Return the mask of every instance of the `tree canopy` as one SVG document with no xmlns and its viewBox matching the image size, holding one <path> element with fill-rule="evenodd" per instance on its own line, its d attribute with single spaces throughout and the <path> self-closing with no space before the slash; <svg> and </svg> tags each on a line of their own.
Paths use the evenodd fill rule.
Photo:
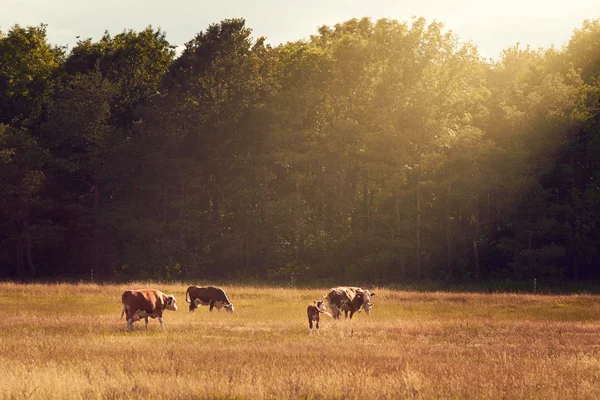
<svg viewBox="0 0 600 400">
<path fill-rule="evenodd" d="M 243 19 L 224 20 L 195 35 L 178 57 L 160 29 L 149 28 L 79 41 L 71 51 L 48 44 L 45 25 L 13 28 L 0 34 L 0 278 L 32 278 L 82 279 L 94 269 L 96 279 L 285 278 L 293 274 L 309 281 L 324 279 L 386 283 L 410 280 L 600 279 L 600 228 L 600 21 L 585 21 L 563 49 L 507 48 L 496 62 L 482 58 L 473 44 L 463 42 L 440 23 L 417 18 L 409 22 L 362 18 L 320 28 L 308 39 L 270 47 L 263 38 L 255 38 Z"/>
</svg>

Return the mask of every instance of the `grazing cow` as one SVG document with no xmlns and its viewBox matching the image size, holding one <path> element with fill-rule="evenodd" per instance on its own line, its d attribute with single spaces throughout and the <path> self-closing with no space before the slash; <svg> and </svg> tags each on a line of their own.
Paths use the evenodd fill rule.
<svg viewBox="0 0 600 400">
<path fill-rule="evenodd" d="M 310 331 L 309 335 L 312 335 L 313 327 L 313 321 L 317 322 L 316 323 L 317 335 L 319 332 L 319 326 L 320 314 L 322 313 L 332 317 L 332 315 L 328 312 L 326 310 L 324 303 L 321 299 L 320 301 L 315 301 L 307 307 L 307 314 L 309 323 L 309 327 Z"/>
<path fill-rule="evenodd" d="M 348 304 L 352 302 L 355 296 L 355 292 L 346 287 L 339 287 L 335 288 L 332 288 L 328 294 L 324 297 L 326 302 L 331 310 L 332 315 L 334 319 L 339 319 L 342 311 L 346 309 Z"/>
<path fill-rule="evenodd" d="M 353 292 L 354 292 L 354 296 L 352 300 L 347 305 L 344 310 L 346 319 L 348 316 L 348 312 L 350 312 L 350 320 L 355 312 L 360 312 L 364 309 L 367 315 L 371 315 L 370 314 L 373 304 L 370 297 L 375 295 L 375 293 L 372 293 L 368 290 L 363 290 L 362 288 L 354 287 L 347 288 Z"/>
<path fill-rule="evenodd" d="M 176 300 L 173 295 L 168 295 L 154 289 L 144 289 L 140 290 L 131 290 L 125 291 L 122 295 L 122 307 L 121 320 L 126 313 L 128 331 L 132 329 L 132 324 L 142 318 L 145 318 L 145 324 L 146 330 L 148 325 L 148 317 L 154 318 L 158 318 L 162 328 L 164 329 L 162 314 L 165 309 L 175 311 L 177 310 Z"/>
<path fill-rule="evenodd" d="M 348 312 L 350 312 L 350 320 L 354 314 L 363 310 L 369 315 L 373 305 L 369 298 L 375 294 L 357 287 L 338 287 L 336 288 L 332 288 L 328 294 L 324 297 L 330 308 L 335 319 L 339 319 L 343 310 L 345 314 L 345 318 L 348 318 Z"/>
<path fill-rule="evenodd" d="M 209 311 L 212 311 L 213 307 L 216 307 L 219 311 L 224 307 L 227 312 L 234 312 L 234 307 L 223 290 L 215 287 L 199 287 L 194 285 L 189 287 L 186 292 L 186 302 L 190 304 L 189 307 L 190 312 L 194 311 L 200 305 L 210 305 Z"/>
</svg>

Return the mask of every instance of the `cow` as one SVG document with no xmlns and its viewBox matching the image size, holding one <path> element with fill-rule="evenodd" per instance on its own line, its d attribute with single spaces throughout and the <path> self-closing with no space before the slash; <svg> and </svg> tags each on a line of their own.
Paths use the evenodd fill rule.
<svg viewBox="0 0 600 400">
<path fill-rule="evenodd" d="M 142 289 L 140 290 L 131 290 L 125 291 L 122 295 L 122 307 L 121 320 L 126 313 L 128 331 L 132 329 L 132 324 L 142 318 L 145 318 L 145 327 L 147 330 L 148 324 L 148 317 L 154 318 L 158 318 L 162 328 L 164 329 L 162 314 L 165 309 L 175 311 L 177 310 L 176 300 L 174 296 L 165 294 L 158 290 L 152 289 Z"/>
<path fill-rule="evenodd" d="M 344 309 L 346 319 L 348 316 L 348 312 L 350 312 L 350 320 L 355 312 L 360 312 L 364 309 L 367 315 L 371 315 L 370 314 L 373 304 L 370 297 L 375 295 L 375 293 L 372 293 L 368 290 L 364 290 L 358 287 L 349 287 L 348 289 L 354 293 L 353 299 L 348 303 Z"/>
<path fill-rule="evenodd" d="M 328 294 L 324 296 L 325 301 L 328 305 L 331 310 L 332 315 L 334 319 L 339 319 L 342 311 L 346 309 L 348 304 L 354 299 L 355 293 L 347 287 L 339 287 L 335 288 L 332 288 Z"/>
<path fill-rule="evenodd" d="M 223 290 L 219 288 L 208 286 L 210 287 L 199 287 L 194 285 L 189 287 L 186 292 L 186 302 L 189 303 L 189 311 L 192 312 L 200 305 L 209 305 L 209 311 L 212 311 L 215 306 L 219 311 L 224 307 L 227 312 L 234 312 L 234 307 Z"/>
<path fill-rule="evenodd" d="M 319 327 L 320 313 L 325 314 L 332 318 L 332 315 L 328 312 L 326 310 L 323 299 L 318 301 L 315 301 L 307 307 L 307 313 L 309 325 L 309 335 L 312 335 L 313 329 L 313 321 L 316 321 L 316 325 L 317 335 L 319 332 Z"/>
<path fill-rule="evenodd" d="M 363 310 L 369 315 L 373 305 L 369 298 L 375 294 L 358 287 L 338 287 L 336 288 L 332 288 L 328 294 L 324 297 L 330 308 L 335 319 L 339 319 L 343 310 L 345 314 L 345 318 L 348 318 L 348 314 L 350 311 L 350 320 L 354 314 Z"/>
</svg>

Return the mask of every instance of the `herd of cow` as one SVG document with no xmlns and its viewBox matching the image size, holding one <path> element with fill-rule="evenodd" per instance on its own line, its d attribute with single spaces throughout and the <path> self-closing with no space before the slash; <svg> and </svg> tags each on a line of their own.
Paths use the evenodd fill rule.
<svg viewBox="0 0 600 400">
<path fill-rule="evenodd" d="M 369 315 L 372 307 L 371 297 L 376 294 L 358 287 L 338 287 L 331 289 L 327 295 L 323 296 L 324 300 L 315 301 L 307 307 L 307 312 L 310 332 L 312 336 L 314 321 L 318 332 L 320 314 L 325 314 L 338 320 L 342 312 L 351 319 L 354 314 L 363 310 Z M 146 329 L 148 325 L 148 318 L 157 318 L 164 330 L 162 314 L 164 310 L 177 311 L 177 301 L 173 295 L 168 295 L 156 289 L 126 290 L 122 295 L 122 308 L 121 319 L 126 315 L 128 329 L 131 330 L 133 323 L 144 318 Z M 223 308 L 229 312 L 234 312 L 234 307 L 223 290 L 216 287 L 201 287 L 193 285 L 186 290 L 186 301 L 189 305 L 189 312 L 194 311 L 200 305 L 209 306 L 210 312 L 216 307 L 219 311 Z M 326 311 L 325 302 L 330 307 L 331 313 Z"/>
</svg>

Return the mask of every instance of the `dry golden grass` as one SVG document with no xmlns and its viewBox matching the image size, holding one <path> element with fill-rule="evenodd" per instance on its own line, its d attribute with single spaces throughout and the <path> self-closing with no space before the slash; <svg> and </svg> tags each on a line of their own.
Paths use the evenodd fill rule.
<svg viewBox="0 0 600 400">
<path fill-rule="evenodd" d="M 335 321 L 323 316 L 320 336 L 307 336 L 306 305 L 327 291 L 246 287 L 224 287 L 236 307 L 233 315 L 201 308 L 189 314 L 184 298 L 185 285 L 136 283 L 128 285 L 27 285 L 0 283 L 0 365 L 4 366 L 0 384 L 0 398 L 65 398 L 74 399 L 113 398 L 249 398 L 255 399 L 387 398 L 471 398 L 600 399 L 600 300 L 594 296 L 544 296 L 497 294 L 419 293 L 375 289 L 373 316 L 359 314 L 351 321 Z M 124 289 L 154 287 L 177 296 L 180 310 L 164 314 L 165 331 L 152 319 L 146 332 L 141 321 L 134 325 L 134 332 L 126 332 L 126 322 L 120 319 L 120 296 Z"/>
</svg>

